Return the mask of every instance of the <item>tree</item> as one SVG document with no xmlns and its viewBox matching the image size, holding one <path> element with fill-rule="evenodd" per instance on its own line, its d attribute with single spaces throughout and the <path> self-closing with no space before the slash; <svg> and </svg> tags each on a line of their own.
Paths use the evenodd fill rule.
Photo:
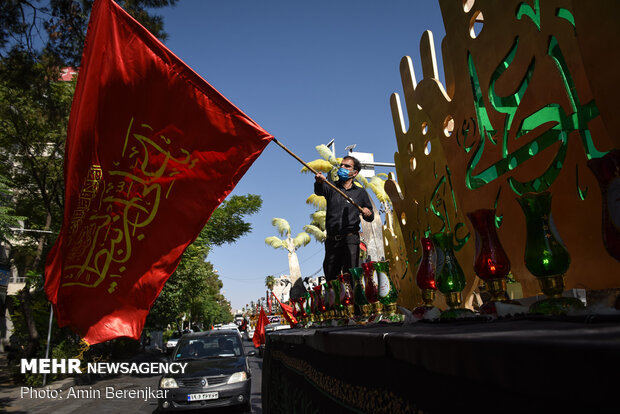
<svg viewBox="0 0 620 414">
<path fill-rule="evenodd" d="M 83 45 L 85 40 L 89 16 L 94 0 L 11 0 L 0 3 L 0 53 L 10 49 L 16 48 L 26 52 L 33 57 L 47 56 L 57 65 L 78 67 L 81 59 Z M 158 38 L 163 41 L 167 40 L 167 35 L 163 29 L 163 18 L 157 15 L 153 15 L 148 9 L 160 8 L 174 5 L 178 0 L 120 0 L 116 2 Z"/>
<path fill-rule="evenodd" d="M 214 212 L 205 227 L 202 231 L 199 239 L 206 249 L 206 256 L 212 247 L 235 242 L 244 235 L 252 231 L 251 224 L 244 221 L 243 217 L 257 213 L 260 209 L 262 205 L 262 198 L 257 195 L 250 194 L 243 196 L 233 196 L 223 202 Z"/>
<path fill-rule="evenodd" d="M 9 187 L 14 202 L 13 207 L 16 213 L 27 217 L 25 225 L 32 230 L 57 231 L 61 222 L 64 192 L 62 159 L 64 148 L 64 139 L 73 89 L 73 84 L 58 81 L 58 69 L 49 68 L 20 51 L 13 50 L 0 64 L 0 174 L 10 179 Z M 31 340 L 26 348 L 26 356 L 33 356 L 38 348 L 39 337 L 31 310 L 30 288 L 34 285 L 40 285 L 44 255 L 50 246 L 50 239 L 46 233 L 30 233 L 19 236 L 19 243 L 11 243 L 11 262 L 16 266 L 20 277 L 28 276 L 25 287 L 19 293 L 21 309 L 26 320 Z"/>
<path fill-rule="evenodd" d="M 25 219 L 25 217 L 14 215 L 14 209 L 10 206 L 13 204 L 11 194 L 9 190 L 9 181 L 4 177 L 0 175 L 0 242 L 10 244 L 9 238 L 12 233 L 11 228 L 19 227 L 20 221 Z"/>
<path fill-rule="evenodd" d="M 292 285 L 295 285 L 296 281 L 301 278 L 301 273 L 298 259 L 295 251 L 300 247 L 307 245 L 311 241 L 310 237 L 307 233 L 303 232 L 298 233 L 295 237 L 291 237 L 291 231 L 289 223 L 285 219 L 279 218 L 274 218 L 271 225 L 275 226 L 278 231 L 279 235 L 285 238 L 281 239 L 275 236 L 268 237 L 265 239 L 265 243 L 276 249 L 282 248 L 288 252 L 289 270 Z"/>
<path fill-rule="evenodd" d="M 265 278 L 265 286 L 271 291 L 272 291 L 276 283 L 276 278 L 272 275 L 270 275 Z"/>
<path fill-rule="evenodd" d="M 326 229 L 326 210 L 319 210 L 309 215 L 312 220 L 310 224 L 303 227 L 306 232 L 314 237 L 318 242 L 322 243 L 326 240 L 327 236 Z"/>
</svg>

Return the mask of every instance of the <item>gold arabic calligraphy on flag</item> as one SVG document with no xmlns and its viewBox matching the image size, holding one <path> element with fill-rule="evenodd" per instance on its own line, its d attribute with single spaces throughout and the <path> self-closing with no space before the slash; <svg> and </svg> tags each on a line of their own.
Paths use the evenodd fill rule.
<svg viewBox="0 0 620 414">
<path fill-rule="evenodd" d="M 77 207 L 72 216 L 68 240 L 70 245 L 64 270 L 62 286 L 76 285 L 93 288 L 98 286 L 109 278 L 108 292 L 113 293 L 122 277 L 137 242 L 145 239 L 147 229 L 154 221 L 160 208 L 161 201 L 169 197 L 175 181 L 174 177 L 184 169 L 192 169 L 197 161 L 185 148 L 177 149 L 182 155 L 177 158 L 170 153 L 174 141 L 145 123 L 138 125 L 131 117 L 121 153 L 121 160 L 112 162 L 113 166 L 119 168 L 107 170 L 105 179 L 101 165 L 92 165 L 84 181 Z"/>
</svg>

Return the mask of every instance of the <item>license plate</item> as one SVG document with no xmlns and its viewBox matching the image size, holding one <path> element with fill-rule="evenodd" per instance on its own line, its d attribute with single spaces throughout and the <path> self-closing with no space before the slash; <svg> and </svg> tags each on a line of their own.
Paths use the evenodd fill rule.
<svg viewBox="0 0 620 414">
<path fill-rule="evenodd" d="M 188 394 L 187 399 L 188 401 L 192 401 L 207 400 L 216 399 L 219 397 L 218 392 L 211 392 L 207 393 L 204 393 Z"/>
</svg>

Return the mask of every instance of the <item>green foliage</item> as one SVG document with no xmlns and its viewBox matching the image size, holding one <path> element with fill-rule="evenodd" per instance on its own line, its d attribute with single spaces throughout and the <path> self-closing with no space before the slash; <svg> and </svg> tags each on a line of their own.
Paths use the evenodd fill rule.
<svg viewBox="0 0 620 414">
<path fill-rule="evenodd" d="M 35 354 L 31 356 L 26 355 L 27 349 L 31 339 L 28 333 L 27 322 L 22 309 L 22 301 L 19 296 L 11 296 L 10 314 L 14 329 L 11 339 L 11 346 L 15 353 L 11 355 L 11 368 L 17 375 L 18 379 L 29 385 L 38 386 L 42 384 L 42 374 L 19 374 L 19 361 L 21 357 L 45 358 L 45 342 L 37 349 Z M 50 358 L 74 358 L 78 355 L 80 338 L 68 329 L 59 328 L 54 318 L 52 326 L 50 345 Z M 31 292 L 30 305 L 37 331 L 43 333 L 46 338 L 48 330 L 50 313 L 50 305 L 41 289 L 36 289 Z M 47 378 L 47 383 L 65 376 L 60 374 L 54 375 L 49 374 Z"/>
<path fill-rule="evenodd" d="M 275 276 L 272 275 L 268 275 L 265 279 L 265 285 L 269 290 L 273 290 L 274 285 L 275 287 L 276 280 Z"/>
<path fill-rule="evenodd" d="M 79 67 L 90 13 L 94 0 L 11 0 L 0 2 L 0 52 L 4 52 L 7 47 L 16 47 L 33 55 L 45 54 L 55 65 Z M 154 35 L 163 41 L 168 37 L 163 28 L 163 17 L 151 13 L 152 9 L 174 5 L 178 0 L 118 0 L 118 4 L 143 25 Z M 36 45 L 42 45 L 41 51 L 36 49 Z"/>
<path fill-rule="evenodd" d="M 19 296 L 11 296 L 12 302 L 10 309 L 11 320 L 14 326 L 14 332 L 11 338 L 11 344 L 19 349 L 25 348 L 26 344 L 30 339 L 28 333 L 27 322 L 23 312 L 22 301 Z M 31 306 L 34 322 L 39 332 L 47 332 L 49 319 L 50 306 L 41 288 L 31 292 Z M 54 329 L 53 334 L 59 332 Z"/>
<path fill-rule="evenodd" d="M 27 217 L 14 215 L 14 210 L 12 206 L 13 203 L 9 189 L 9 181 L 0 174 L 0 241 L 8 243 L 8 238 L 12 232 L 9 228 L 19 227 L 20 223 L 18 222 L 25 219 Z"/>
<path fill-rule="evenodd" d="M 7 239 L 6 227 L 12 227 L 16 218 L 25 217 L 25 228 L 59 232 L 62 222 L 64 203 L 63 158 L 68 119 L 76 82 L 60 82 L 60 69 L 70 66 L 79 67 L 92 0 L 10 0 L 0 2 L 0 176 L 7 178 L 0 186 L 0 238 Z M 39 332 L 47 332 L 49 305 L 41 289 L 28 294 L 30 287 L 40 288 L 45 257 L 54 239 L 42 232 L 11 236 L 11 263 L 16 266 L 20 275 L 28 275 L 25 294 L 13 297 L 15 304 L 11 315 L 15 326 L 14 342 L 20 355 L 41 356 Z M 152 9 L 176 4 L 176 0 L 122 0 L 116 1 L 157 37 L 165 39 L 162 17 L 152 14 Z M 76 336 L 66 329 L 60 330 L 55 327 L 52 333 L 52 352 L 69 353 Z M 218 297 L 221 284 L 214 275 L 215 281 L 207 285 L 218 304 L 218 318 L 225 314 L 225 301 Z M 113 341 L 101 355 L 119 353 L 119 349 L 134 348 L 136 342 Z M 209 244 L 205 242 L 200 251 L 193 259 L 203 261 Z M 249 227 L 236 228 L 236 237 L 248 231 Z M 210 272 L 201 268 L 196 277 Z M 183 288 L 180 292 L 193 294 L 190 288 Z M 212 237 L 214 245 L 225 242 Z M 190 279 L 189 286 L 201 285 Z M 32 309 L 32 314 L 23 310 L 28 308 Z"/>
<path fill-rule="evenodd" d="M 63 158 L 66 129 L 74 87 L 73 83 L 55 81 L 59 75 L 57 69 L 49 68 L 43 63 L 33 59 L 24 52 L 12 51 L 7 58 L 0 60 L 0 174 L 10 180 L 7 188 L 11 193 L 16 214 L 28 216 L 27 228 L 44 229 L 49 215 L 56 230 L 58 229 L 62 215 L 64 190 L 63 181 Z"/>
<path fill-rule="evenodd" d="M 257 195 L 250 194 L 242 196 L 233 196 L 223 202 L 214 212 L 199 237 L 200 243 L 207 248 L 206 255 L 212 246 L 219 246 L 237 241 L 243 235 L 249 233 L 252 229 L 251 224 L 244 221 L 244 216 L 254 214 L 258 212 L 262 205 L 262 198 Z"/>
</svg>

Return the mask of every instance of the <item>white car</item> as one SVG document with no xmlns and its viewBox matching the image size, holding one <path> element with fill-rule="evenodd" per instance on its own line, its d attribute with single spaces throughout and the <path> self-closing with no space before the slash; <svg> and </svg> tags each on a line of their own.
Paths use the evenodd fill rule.
<svg viewBox="0 0 620 414">
<path fill-rule="evenodd" d="M 215 326 L 214 327 L 215 330 L 232 330 L 238 332 L 236 333 L 240 333 L 240 332 L 237 325 L 233 323 L 231 324 L 225 324 L 223 325 L 219 324 Z"/>
<path fill-rule="evenodd" d="M 265 332 L 269 332 L 286 329 L 290 329 L 291 328 L 289 324 L 271 323 L 267 325 L 265 329 Z"/>
<path fill-rule="evenodd" d="M 174 332 L 166 343 L 166 351 L 168 352 L 172 352 L 177 345 L 179 339 L 182 335 L 182 333 L 177 331 L 178 332 Z"/>
</svg>

